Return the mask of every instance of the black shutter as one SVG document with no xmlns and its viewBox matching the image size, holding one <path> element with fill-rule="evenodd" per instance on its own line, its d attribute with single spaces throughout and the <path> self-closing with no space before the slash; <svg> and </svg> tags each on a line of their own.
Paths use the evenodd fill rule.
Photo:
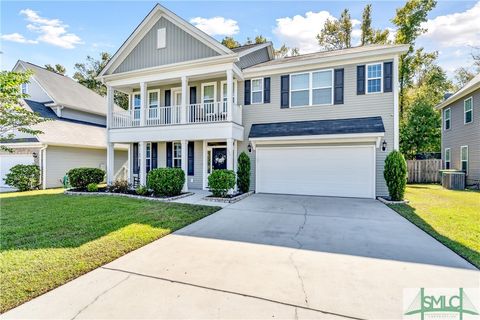
<svg viewBox="0 0 480 320">
<path fill-rule="evenodd" d="M 196 98 L 196 89 L 198 88 L 194 87 L 190 87 L 190 104 L 196 104 L 197 99 Z"/>
<path fill-rule="evenodd" d="M 386 92 L 392 92 L 393 74 L 393 62 L 385 62 L 384 65 L 384 71 L 383 73 L 384 77 L 383 81 L 384 81 L 383 87 L 383 91 Z"/>
<path fill-rule="evenodd" d="M 264 97 L 263 102 L 266 103 L 270 103 L 270 85 L 271 79 L 270 77 L 266 77 L 265 79 L 264 77 Z"/>
<path fill-rule="evenodd" d="M 173 165 L 172 161 L 173 151 L 173 146 L 172 142 L 167 142 L 166 145 L 166 166 L 168 167 L 172 167 Z"/>
<path fill-rule="evenodd" d="M 171 106 L 171 90 L 165 90 L 165 98 L 164 96 L 165 102 L 165 107 L 167 107 Z M 165 123 L 167 124 L 171 123 L 171 109 L 169 108 L 165 108 Z M 162 114 L 161 116 L 163 116 Z"/>
<path fill-rule="evenodd" d="M 133 172 L 134 174 L 138 174 L 139 172 L 139 160 L 138 155 L 139 157 L 138 151 L 139 153 L 138 143 L 134 143 L 133 146 Z"/>
<path fill-rule="evenodd" d="M 251 88 L 251 81 L 249 80 L 245 80 L 244 83 L 244 104 L 246 105 L 250 105 L 251 101 L 250 102 Z"/>
<path fill-rule="evenodd" d="M 189 176 L 193 176 L 194 174 L 194 141 L 189 141 L 188 144 L 188 174 Z"/>
<path fill-rule="evenodd" d="M 343 104 L 344 102 L 344 70 L 343 68 L 341 69 L 335 69 L 334 72 L 334 104 Z"/>
<path fill-rule="evenodd" d="M 151 155 L 152 169 L 154 169 L 158 167 L 158 143 L 151 143 Z"/>
<path fill-rule="evenodd" d="M 282 75 L 281 78 L 281 108 L 289 108 L 289 75 Z"/>
<path fill-rule="evenodd" d="M 357 95 L 364 95 L 365 93 L 365 84 L 366 86 L 365 79 L 365 65 L 358 65 L 357 68 Z"/>
</svg>

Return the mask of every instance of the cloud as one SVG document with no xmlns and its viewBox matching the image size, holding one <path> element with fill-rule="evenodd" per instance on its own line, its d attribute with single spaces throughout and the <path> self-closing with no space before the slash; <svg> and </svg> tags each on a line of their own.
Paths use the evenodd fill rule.
<svg viewBox="0 0 480 320">
<path fill-rule="evenodd" d="M 433 19 L 430 19 L 422 25 L 429 30 L 420 38 L 430 39 L 443 47 L 476 46 L 480 45 L 480 30 L 479 26 L 480 12 L 480 0 L 473 7 L 463 12 L 439 16 Z"/>
<path fill-rule="evenodd" d="M 227 18 L 216 16 L 218 17 L 208 18 L 196 17 L 191 19 L 190 22 L 198 28 L 208 34 L 212 36 L 220 35 L 223 36 L 231 36 L 238 33 L 239 29 L 238 22 L 232 19 L 225 19 Z"/>
<path fill-rule="evenodd" d="M 7 41 L 15 42 L 19 43 L 30 44 L 36 44 L 39 42 L 35 40 L 29 40 L 27 39 L 22 35 L 18 33 L 11 33 L 13 34 L 8 34 L 0 35 L 0 39 Z"/>
<path fill-rule="evenodd" d="M 83 44 L 83 43 L 80 37 L 73 33 L 69 33 L 67 30 L 69 26 L 58 19 L 50 19 L 42 17 L 36 12 L 30 9 L 25 9 L 20 11 L 20 14 L 25 16 L 26 20 L 30 22 L 27 26 L 27 29 L 40 34 L 36 40 L 38 42 L 42 42 L 67 49 L 73 49 L 79 44 Z"/>
</svg>

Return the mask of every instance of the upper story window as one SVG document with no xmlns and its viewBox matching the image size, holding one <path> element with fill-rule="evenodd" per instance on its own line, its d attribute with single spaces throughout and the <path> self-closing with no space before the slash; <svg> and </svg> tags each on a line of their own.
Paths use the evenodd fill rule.
<svg viewBox="0 0 480 320">
<path fill-rule="evenodd" d="M 450 169 L 451 161 L 451 159 L 450 148 L 446 148 L 444 153 L 444 157 L 445 169 Z"/>
<path fill-rule="evenodd" d="M 140 93 L 136 93 L 138 94 L 133 94 L 132 99 L 132 103 L 133 109 L 134 119 L 140 119 L 141 98 L 141 97 Z"/>
<path fill-rule="evenodd" d="M 251 103 L 254 104 L 259 104 L 263 103 L 263 78 L 260 78 L 256 79 L 252 79 L 251 82 Z"/>
<path fill-rule="evenodd" d="M 22 83 L 21 86 L 21 93 L 24 94 L 28 94 L 28 84 L 26 83 Z"/>
<path fill-rule="evenodd" d="M 159 91 L 157 90 L 158 91 L 153 91 L 149 92 L 148 97 L 149 95 L 149 108 L 157 108 L 159 105 Z"/>
<path fill-rule="evenodd" d="M 221 91 L 222 96 L 222 100 L 225 104 L 227 101 L 227 83 L 226 81 L 222 81 L 222 93 Z M 233 93 L 232 102 L 234 103 L 236 102 L 237 88 L 237 83 L 235 80 L 233 83 Z"/>
<path fill-rule="evenodd" d="M 161 28 L 157 30 L 157 49 L 161 49 L 166 47 L 166 28 Z"/>
<path fill-rule="evenodd" d="M 451 110 L 452 109 L 448 108 L 444 110 L 444 130 L 449 130 L 451 126 Z"/>
<path fill-rule="evenodd" d="M 473 120 L 473 97 L 469 97 L 468 99 L 464 100 L 464 124 L 467 124 L 472 122 Z"/>
<path fill-rule="evenodd" d="M 202 102 L 205 103 L 211 103 L 215 102 L 215 95 L 216 87 L 215 83 L 209 83 L 207 84 L 202 84 Z"/>
<path fill-rule="evenodd" d="M 375 64 L 371 64 L 367 65 L 366 71 L 367 75 L 367 93 L 378 93 L 382 92 L 382 65 L 381 63 L 377 63 Z"/>
<path fill-rule="evenodd" d="M 460 154 L 461 160 L 461 170 L 465 172 L 466 173 L 468 173 L 468 146 L 461 146 Z"/>
<path fill-rule="evenodd" d="M 320 105 L 328 105 L 332 104 L 333 98 L 333 70 L 323 70 L 317 71 L 290 75 L 290 105 L 293 107 Z"/>
</svg>

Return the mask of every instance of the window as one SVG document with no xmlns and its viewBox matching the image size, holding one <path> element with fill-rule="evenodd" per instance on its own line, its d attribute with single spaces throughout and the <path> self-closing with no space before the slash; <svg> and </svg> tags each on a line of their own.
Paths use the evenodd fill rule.
<svg viewBox="0 0 480 320">
<path fill-rule="evenodd" d="M 21 93 L 24 94 L 28 94 L 28 84 L 26 83 L 22 83 L 21 86 Z"/>
<path fill-rule="evenodd" d="M 444 130 L 449 130 L 451 126 L 451 110 L 452 109 L 448 108 L 444 110 Z"/>
<path fill-rule="evenodd" d="M 461 146 L 460 152 L 461 162 L 461 170 L 465 172 L 467 175 L 468 171 L 468 146 Z"/>
<path fill-rule="evenodd" d="M 213 84 L 206 84 L 201 86 L 203 87 L 202 91 L 202 102 L 205 103 L 211 103 L 215 102 L 215 85 Z"/>
<path fill-rule="evenodd" d="M 156 91 L 150 91 L 148 94 L 148 104 L 149 108 L 148 112 L 149 118 L 157 118 L 158 116 L 159 96 L 159 92 L 158 90 Z"/>
<path fill-rule="evenodd" d="M 227 112 L 227 83 L 226 81 L 222 81 L 221 84 L 221 93 L 223 108 L 223 112 Z M 237 89 L 237 83 L 235 79 L 233 82 L 233 94 L 232 101 L 233 105 L 236 101 Z"/>
<path fill-rule="evenodd" d="M 147 143 L 146 144 L 146 158 L 145 156 L 146 162 L 146 172 L 148 173 L 151 169 L 151 143 L 149 142 Z"/>
<path fill-rule="evenodd" d="M 464 101 L 464 124 L 467 124 L 472 122 L 473 120 L 473 99 L 474 98 L 470 97 Z"/>
<path fill-rule="evenodd" d="M 379 63 L 377 64 L 373 64 L 367 65 L 367 93 L 378 93 L 382 92 L 382 65 L 383 64 Z"/>
<path fill-rule="evenodd" d="M 181 168 L 181 159 L 182 155 L 181 144 L 182 143 L 176 142 L 174 143 L 173 144 L 173 167 L 177 168 Z"/>
<path fill-rule="evenodd" d="M 251 103 L 254 104 L 259 104 L 263 103 L 263 78 L 260 78 L 256 79 L 252 79 L 251 82 Z"/>
<path fill-rule="evenodd" d="M 333 70 L 324 70 L 320 71 L 315 71 L 307 73 L 293 74 L 290 77 L 290 83 L 291 87 L 290 94 L 290 105 L 293 107 L 319 105 L 331 105 L 333 101 Z"/>
<path fill-rule="evenodd" d="M 141 98 L 141 95 L 138 93 L 133 95 L 133 99 L 132 103 L 133 105 L 133 109 L 134 119 L 140 119 Z"/>
<path fill-rule="evenodd" d="M 166 28 L 161 28 L 157 30 L 157 49 L 161 49 L 166 47 Z"/>
<path fill-rule="evenodd" d="M 445 150 L 444 157 L 445 169 L 450 169 L 451 159 L 450 148 L 446 148 Z"/>
</svg>

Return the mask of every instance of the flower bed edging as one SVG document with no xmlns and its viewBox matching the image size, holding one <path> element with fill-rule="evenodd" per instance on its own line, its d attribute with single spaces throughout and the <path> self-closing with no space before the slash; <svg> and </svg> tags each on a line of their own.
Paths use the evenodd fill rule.
<svg viewBox="0 0 480 320">
<path fill-rule="evenodd" d="M 255 192 L 253 191 L 249 191 L 249 192 L 241 194 L 232 198 L 211 197 L 205 197 L 202 199 L 209 201 L 227 203 L 234 203 L 239 201 L 253 194 Z"/>
<path fill-rule="evenodd" d="M 109 196 L 113 196 L 126 197 L 144 200 L 158 201 L 163 202 L 169 202 L 190 196 L 194 194 L 193 192 L 188 192 L 177 196 L 162 198 L 153 197 L 136 195 L 119 193 L 105 192 L 94 192 L 72 191 L 66 190 L 65 189 L 64 194 L 69 195 L 92 195 Z"/>
<path fill-rule="evenodd" d="M 409 200 L 395 201 L 388 200 L 382 197 L 377 197 L 377 201 L 378 200 L 383 203 L 386 204 L 405 204 L 409 203 Z"/>
</svg>

